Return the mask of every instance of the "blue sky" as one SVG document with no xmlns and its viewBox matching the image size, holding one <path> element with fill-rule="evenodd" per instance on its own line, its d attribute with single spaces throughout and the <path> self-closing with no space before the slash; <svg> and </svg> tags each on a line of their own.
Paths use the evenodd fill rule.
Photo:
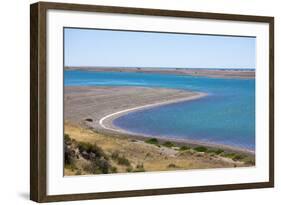
<svg viewBox="0 0 281 205">
<path fill-rule="evenodd" d="M 256 39 L 249 37 L 214 36 L 208 35 L 177 34 L 142 32 L 120 31 L 87 29 L 77 29 L 65 28 L 64 33 L 64 43 L 65 66 L 96 66 L 155 67 L 164 67 L 203 68 L 255 68 L 256 56 Z"/>
</svg>

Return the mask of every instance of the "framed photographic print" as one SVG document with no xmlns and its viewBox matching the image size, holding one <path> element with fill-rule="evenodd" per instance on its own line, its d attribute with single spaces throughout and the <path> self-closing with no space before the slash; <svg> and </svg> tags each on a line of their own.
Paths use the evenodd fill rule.
<svg viewBox="0 0 281 205">
<path fill-rule="evenodd" d="M 184 193 L 274 187 L 274 17 L 164 10 L 40 2 L 31 5 L 30 33 L 31 47 L 30 53 L 31 71 L 31 150 L 30 185 L 31 199 L 38 202 L 43 202 Z"/>
</svg>

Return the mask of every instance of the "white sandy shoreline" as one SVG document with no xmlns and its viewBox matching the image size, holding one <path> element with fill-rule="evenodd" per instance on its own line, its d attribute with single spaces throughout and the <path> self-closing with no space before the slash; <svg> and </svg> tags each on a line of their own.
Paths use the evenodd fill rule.
<svg viewBox="0 0 281 205">
<path fill-rule="evenodd" d="M 238 147 L 234 146 L 202 141 L 198 140 L 182 139 L 163 136 L 157 136 L 131 132 L 129 131 L 116 126 L 113 123 L 114 120 L 122 116 L 135 111 L 142 110 L 149 108 L 176 103 L 181 102 L 195 100 L 204 97 L 205 97 L 209 94 L 203 93 L 198 93 L 198 95 L 181 99 L 167 101 L 165 102 L 155 103 L 142 106 L 138 106 L 133 108 L 127 109 L 126 109 L 109 114 L 100 119 L 99 123 L 103 129 L 104 129 L 111 132 L 124 134 L 127 135 L 132 136 L 136 136 L 142 138 L 156 138 L 162 140 L 168 140 L 174 142 L 187 144 L 192 145 L 200 146 L 204 146 L 216 148 L 220 148 L 228 150 L 236 151 L 249 154 L 255 154 L 255 152 L 256 151 L 245 148 Z"/>
<path fill-rule="evenodd" d="M 112 121 L 117 118 L 126 114 L 136 111 L 163 105 L 171 104 L 185 101 L 189 101 L 193 100 L 207 96 L 207 94 L 205 93 L 201 93 L 197 92 L 195 96 L 188 97 L 180 99 L 171 100 L 163 102 L 154 103 L 141 106 L 133 107 L 135 108 L 126 109 L 109 114 L 105 116 L 99 120 L 99 125 L 100 123 L 101 127 L 107 130 L 115 131 L 120 132 L 126 132 L 125 130 L 119 129 L 112 124 Z"/>
</svg>

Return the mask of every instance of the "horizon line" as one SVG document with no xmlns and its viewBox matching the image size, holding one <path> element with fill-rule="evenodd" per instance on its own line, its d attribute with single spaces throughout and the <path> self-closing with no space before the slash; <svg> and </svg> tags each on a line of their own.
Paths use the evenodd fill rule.
<svg viewBox="0 0 281 205">
<path fill-rule="evenodd" d="M 208 67 L 210 68 L 202 67 L 164 67 L 158 66 L 160 67 L 154 66 L 150 66 L 152 67 L 146 66 L 95 66 L 89 65 L 73 66 L 65 65 L 62 67 L 77 68 L 132 68 L 149 69 L 235 69 L 250 70 L 254 70 L 257 68 L 239 67 L 241 68 L 235 67 Z"/>
</svg>

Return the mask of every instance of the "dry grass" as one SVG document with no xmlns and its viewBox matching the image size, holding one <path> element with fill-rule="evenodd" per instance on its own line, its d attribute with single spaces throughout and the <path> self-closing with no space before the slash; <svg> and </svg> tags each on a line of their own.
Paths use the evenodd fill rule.
<svg viewBox="0 0 281 205">
<path fill-rule="evenodd" d="M 102 148 L 102 149 L 109 158 L 110 165 L 116 168 L 116 172 L 152 171 L 157 171 L 178 170 L 211 168 L 249 166 L 240 161 L 235 161 L 231 159 L 224 157 L 207 153 L 196 152 L 192 150 L 183 150 L 173 148 L 175 147 L 156 146 L 153 144 L 149 144 L 140 140 L 133 140 L 130 138 L 118 136 L 111 136 L 95 132 L 92 130 L 68 123 L 65 123 L 65 132 L 73 139 L 80 142 L 86 142 L 97 145 Z M 69 175 L 90 174 L 82 168 L 87 163 L 83 158 L 76 161 L 74 168 L 67 166 L 65 168 L 65 175 Z M 112 157 L 114 153 L 118 153 L 118 155 L 126 159 L 131 163 L 128 165 L 117 162 L 119 161 Z"/>
</svg>

